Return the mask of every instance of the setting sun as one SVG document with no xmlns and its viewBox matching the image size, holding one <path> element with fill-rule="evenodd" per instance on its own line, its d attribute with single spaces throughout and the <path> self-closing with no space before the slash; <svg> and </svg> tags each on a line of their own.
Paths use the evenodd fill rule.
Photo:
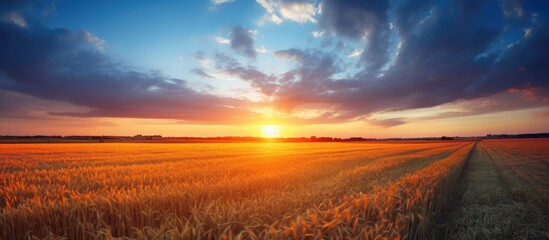
<svg viewBox="0 0 549 240">
<path fill-rule="evenodd" d="M 269 138 L 273 138 L 280 137 L 280 127 L 275 125 L 263 125 L 262 127 L 261 125 L 261 130 L 263 137 Z"/>
<path fill-rule="evenodd" d="M 127 1 L 95 0 L 63 1 L 0 0 L 0 240 L 39 239 L 312 239 L 531 239 L 549 239 L 549 95 L 549 0 L 509 0 L 487 1 L 442 0 L 423 1 L 405 0 L 271 0 Z"/>
</svg>

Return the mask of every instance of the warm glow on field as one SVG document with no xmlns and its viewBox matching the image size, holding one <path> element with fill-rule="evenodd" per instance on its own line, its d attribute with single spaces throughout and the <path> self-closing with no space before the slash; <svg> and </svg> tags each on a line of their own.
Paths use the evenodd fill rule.
<svg viewBox="0 0 549 240">
<path fill-rule="evenodd" d="M 374 239 L 378 234 L 387 239 L 396 239 L 396 234 L 406 235 L 428 224 L 415 221 L 413 225 L 408 219 L 417 219 L 419 213 L 429 222 L 429 211 L 422 209 L 426 202 L 434 202 L 432 194 L 426 194 L 440 183 L 447 183 L 439 179 L 456 175 L 474 143 L 449 141 L 445 142 L 418 144 L 400 143 L 278 143 L 274 149 L 267 143 L 204 143 L 188 144 L 112 143 L 66 144 L 0 144 L 0 235 L 0 239 L 26 239 L 28 235 L 42 240 L 50 236 L 67 239 L 106 239 L 110 236 L 132 239 L 174 238 L 179 239 L 298 239 L 315 237 L 319 239 Z M 268 130 L 268 136 L 277 136 L 279 127 L 271 126 L 262 129 Z M 397 197 L 387 202 L 387 196 L 400 196 L 409 200 L 405 208 Z M 406 217 L 396 218 L 395 209 Z"/>
<path fill-rule="evenodd" d="M 269 138 L 273 138 L 280 137 L 280 127 L 275 125 L 263 125 L 261 128 L 261 130 L 263 137 Z"/>
<path fill-rule="evenodd" d="M 44 143 L 0 144 L 0 239 L 243 239 L 452 239 L 474 239 L 488 229 L 495 229 L 491 239 L 514 239 L 515 233 L 526 237 L 518 239 L 546 239 L 545 211 L 549 197 L 548 140 L 485 140 L 479 141 L 387 141 L 337 142 L 286 142 L 282 141 L 181 143 L 135 142 Z M 260 126 L 256 130 L 268 130 L 265 136 L 277 136 L 281 126 Z M 454 203 L 450 200 L 462 186 L 467 191 L 460 197 L 468 201 Z M 470 215 L 491 217 L 478 223 L 471 220 Z M 492 199 L 506 199 L 495 212 Z M 511 195 L 527 200 L 514 204 Z M 440 213 L 446 211 L 452 215 L 440 217 Z M 499 233 L 506 227 L 509 233 Z M 521 217 L 524 212 L 528 213 L 528 218 Z M 474 180 L 479 185 L 469 185 Z"/>
</svg>

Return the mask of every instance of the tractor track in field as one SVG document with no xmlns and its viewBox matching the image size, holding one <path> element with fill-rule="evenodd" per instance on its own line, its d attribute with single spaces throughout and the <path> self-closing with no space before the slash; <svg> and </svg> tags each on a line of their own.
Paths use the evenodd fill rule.
<svg viewBox="0 0 549 240">
<path fill-rule="evenodd" d="M 495 159 L 485 150 L 480 141 L 474 148 L 465 167 L 446 211 L 440 218 L 435 227 L 435 233 L 432 239 L 549 239 L 546 233 L 537 231 L 534 215 L 539 215 L 539 210 L 513 199 L 511 190 L 500 170 L 494 163 Z"/>
</svg>

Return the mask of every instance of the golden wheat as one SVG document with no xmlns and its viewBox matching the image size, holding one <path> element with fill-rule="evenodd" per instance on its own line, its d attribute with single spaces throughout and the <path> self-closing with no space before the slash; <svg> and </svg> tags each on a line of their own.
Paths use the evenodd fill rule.
<svg viewBox="0 0 549 240">
<path fill-rule="evenodd" d="M 145 239 L 157 238 L 172 239 L 306 238 L 314 236 L 324 238 L 405 237 L 426 235 L 431 218 L 444 203 L 445 193 L 456 177 L 473 144 L 466 142 L 447 142 L 401 143 L 252 143 L 194 144 L 0 144 L 0 222 L 2 239 L 52 238 L 87 239 L 118 237 Z"/>
</svg>

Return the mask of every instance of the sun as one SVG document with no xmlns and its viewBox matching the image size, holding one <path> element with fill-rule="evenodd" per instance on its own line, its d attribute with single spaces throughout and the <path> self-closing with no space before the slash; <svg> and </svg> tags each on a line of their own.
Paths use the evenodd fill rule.
<svg viewBox="0 0 549 240">
<path fill-rule="evenodd" d="M 275 125 L 265 125 L 261 126 L 261 131 L 263 135 L 263 137 L 269 138 L 273 138 L 280 137 L 280 127 Z"/>
</svg>

